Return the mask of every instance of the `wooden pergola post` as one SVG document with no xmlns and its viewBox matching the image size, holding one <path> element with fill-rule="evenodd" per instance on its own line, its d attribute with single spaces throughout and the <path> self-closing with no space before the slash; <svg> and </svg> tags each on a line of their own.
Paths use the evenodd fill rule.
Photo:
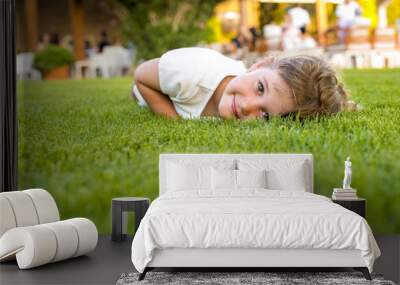
<svg viewBox="0 0 400 285">
<path fill-rule="evenodd" d="M 317 26 L 317 30 L 318 40 L 320 45 L 325 45 L 326 40 L 325 35 L 328 25 L 328 18 L 326 5 L 325 0 L 317 0 L 316 3 L 316 12 Z"/>
<path fill-rule="evenodd" d="M 246 28 L 248 23 L 247 18 L 247 0 L 239 0 L 239 4 L 240 18 L 240 26 L 246 26 Z"/>
<path fill-rule="evenodd" d="M 378 1 L 378 28 L 386 28 L 388 24 L 387 17 L 387 7 L 390 3 L 392 1 L 388 0 L 382 0 Z"/>
<path fill-rule="evenodd" d="M 37 0 L 25 0 L 25 5 L 26 23 L 26 27 L 28 43 L 28 47 L 29 51 L 33 52 L 36 50 L 39 36 L 38 33 L 38 15 Z"/>
<path fill-rule="evenodd" d="M 71 22 L 72 35 L 74 47 L 74 52 L 75 60 L 81 60 L 85 59 L 84 40 L 84 13 L 83 0 L 69 0 L 69 6 Z"/>
</svg>

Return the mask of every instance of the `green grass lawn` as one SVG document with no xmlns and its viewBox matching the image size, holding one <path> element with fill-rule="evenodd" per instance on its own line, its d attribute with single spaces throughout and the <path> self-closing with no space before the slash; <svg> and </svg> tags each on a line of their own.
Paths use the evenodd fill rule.
<svg viewBox="0 0 400 285">
<path fill-rule="evenodd" d="M 39 82 L 19 83 L 19 189 L 39 187 L 49 190 L 57 201 L 62 219 L 80 216 L 92 219 L 101 233 L 109 233 L 111 229 L 111 198 L 119 196 L 145 196 L 155 199 L 158 194 L 158 155 L 165 152 L 194 153 L 277 153 L 312 153 L 314 157 L 314 188 L 316 193 L 331 196 L 332 188 L 340 186 L 343 178 L 344 160 L 349 154 L 353 162 L 353 187 L 357 188 L 359 195 L 368 199 L 367 218 L 373 230 L 378 233 L 400 233 L 400 70 L 388 70 L 344 71 L 343 77 L 355 100 L 363 105 L 363 111 L 343 114 L 334 117 L 307 121 L 303 123 L 278 119 L 267 122 L 257 121 L 246 122 L 211 120 L 168 120 L 151 114 L 148 110 L 138 107 L 130 98 L 130 79 Z"/>
</svg>

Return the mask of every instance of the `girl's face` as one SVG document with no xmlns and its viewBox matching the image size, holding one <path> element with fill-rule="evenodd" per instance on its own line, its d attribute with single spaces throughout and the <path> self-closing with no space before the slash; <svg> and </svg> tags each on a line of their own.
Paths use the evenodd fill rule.
<svg viewBox="0 0 400 285">
<path fill-rule="evenodd" d="M 295 100 L 290 88 L 276 70 L 268 68 L 259 68 L 255 70 L 234 78 L 227 84 L 218 106 L 218 111 L 220 116 L 225 119 L 229 119 L 234 118 L 242 120 L 267 117 L 287 114 L 296 110 Z"/>
</svg>

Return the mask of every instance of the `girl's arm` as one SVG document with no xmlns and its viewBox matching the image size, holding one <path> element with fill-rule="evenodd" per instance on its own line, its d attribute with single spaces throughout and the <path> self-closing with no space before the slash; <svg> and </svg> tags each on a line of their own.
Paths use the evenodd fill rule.
<svg viewBox="0 0 400 285">
<path fill-rule="evenodd" d="M 169 97 L 161 92 L 159 81 L 158 71 L 158 67 L 159 59 L 153 59 L 140 64 L 135 71 L 135 83 L 141 94 L 146 102 L 150 108 L 154 113 L 161 114 L 169 118 L 175 118 L 179 117 L 176 111 L 172 102 Z"/>
</svg>

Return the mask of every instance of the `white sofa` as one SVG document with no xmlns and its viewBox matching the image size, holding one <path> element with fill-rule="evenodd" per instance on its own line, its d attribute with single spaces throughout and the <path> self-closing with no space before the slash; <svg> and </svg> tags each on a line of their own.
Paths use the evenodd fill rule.
<svg viewBox="0 0 400 285">
<path fill-rule="evenodd" d="M 95 224 L 91 221 L 85 218 L 76 218 L 60 221 L 60 218 L 57 206 L 53 198 L 46 190 L 40 189 L 31 189 L 23 191 L 1 192 L 0 194 L 0 262 L 16 259 L 20 269 L 27 269 L 77 256 L 83 255 L 95 249 L 97 244 L 98 234 Z"/>
</svg>

